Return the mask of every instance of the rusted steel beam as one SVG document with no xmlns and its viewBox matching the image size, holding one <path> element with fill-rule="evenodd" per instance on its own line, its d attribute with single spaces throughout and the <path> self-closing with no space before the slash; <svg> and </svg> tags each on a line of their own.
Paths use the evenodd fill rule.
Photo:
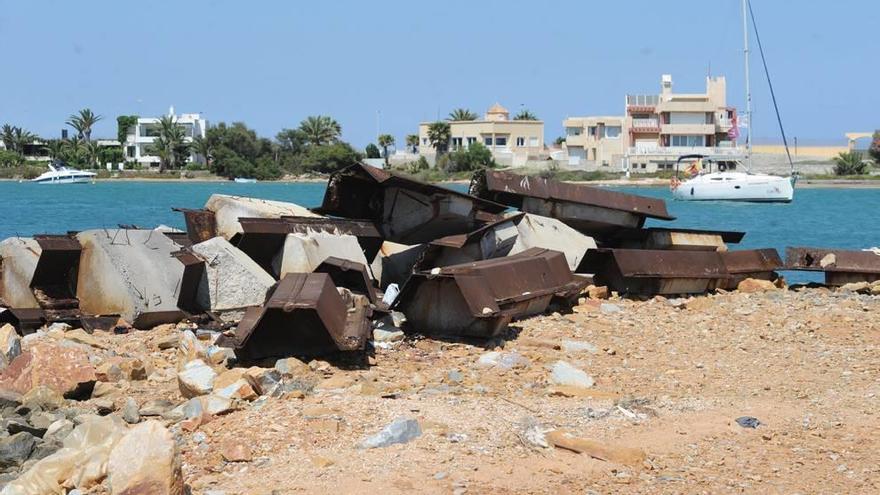
<svg viewBox="0 0 880 495">
<path fill-rule="evenodd" d="M 173 208 L 173 210 L 184 214 L 186 224 L 187 236 L 193 244 L 202 242 L 217 236 L 216 220 L 215 213 L 206 209 Z"/>
<path fill-rule="evenodd" d="M 855 282 L 872 282 L 880 279 L 880 255 L 873 251 L 864 251 L 806 247 L 787 247 L 785 269 L 790 270 L 815 271 L 821 271 L 825 273 L 825 284 L 833 286 L 837 286 Z"/>
<path fill-rule="evenodd" d="M 595 284 L 606 285 L 616 292 L 643 295 L 702 293 L 719 286 L 730 277 L 720 253 L 713 251 L 682 251 L 658 250 L 613 249 L 604 248 L 588 251 L 576 272 L 594 274 Z"/>
<path fill-rule="evenodd" d="M 499 334 L 511 320 L 545 311 L 553 298 L 570 299 L 577 296 L 586 285 L 586 281 L 572 275 L 563 253 L 539 248 L 533 248 L 513 256 L 444 267 L 414 273 L 406 283 L 392 307 L 404 312 L 413 331 L 433 335 L 458 336 L 488 338 Z"/>
<path fill-rule="evenodd" d="M 588 235 L 601 236 L 622 228 L 641 228 L 647 218 L 674 220 L 667 210 L 664 200 L 617 192 L 594 187 L 551 180 L 533 176 L 524 176 L 498 171 L 485 170 L 475 173 L 472 179 L 469 192 L 475 196 L 521 209 L 526 212 L 556 218 Z"/>
<path fill-rule="evenodd" d="M 687 250 L 716 250 L 725 248 L 727 244 L 738 244 L 746 234 L 744 232 L 722 231 L 676 228 L 665 228 L 651 227 L 638 229 L 629 228 L 617 230 L 612 235 L 605 238 L 602 247 L 608 247 L 630 249 L 664 249 Z"/>
<path fill-rule="evenodd" d="M 224 340 L 221 344 L 234 347 L 237 357 L 245 361 L 253 361 L 266 358 L 293 356 L 312 356 L 343 351 L 363 351 L 370 331 L 370 308 L 366 297 L 350 294 L 345 297 L 338 291 L 329 275 L 325 273 L 305 274 L 288 274 L 280 281 L 263 307 L 249 308 L 240 322 L 233 338 Z"/>
<path fill-rule="evenodd" d="M 366 266 L 360 263 L 354 262 L 336 257 L 327 257 L 314 271 L 314 273 L 324 273 L 330 276 L 333 283 L 336 287 L 340 287 L 348 289 L 353 293 L 362 295 L 368 298 L 369 302 L 376 306 L 377 298 L 373 283 Z"/>
<path fill-rule="evenodd" d="M 778 276 L 777 270 L 783 269 L 784 265 L 777 251 L 771 248 L 764 249 L 728 251 L 719 253 L 730 276 L 728 279 L 721 279 L 718 288 L 730 290 L 735 289 L 742 280 L 750 278 L 774 281 Z"/>
<path fill-rule="evenodd" d="M 192 313 L 199 313 L 206 310 L 198 303 L 198 293 L 202 280 L 206 275 L 206 262 L 202 257 L 188 249 L 184 249 L 170 254 L 179 260 L 184 266 L 184 270 L 181 279 L 177 306 L 183 310 Z"/>
<path fill-rule="evenodd" d="M 330 177 L 321 207 L 314 211 L 318 213 L 348 218 L 367 220 L 375 224 L 384 239 L 398 243 L 413 244 L 428 242 L 444 236 L 467 233 L 479 228 L 483 223 L 496 219 L 495 215 L 507 210 L 506 206 L 403 176 L 363 164 L 358 164 L 334 173 Z"/>
</svg>

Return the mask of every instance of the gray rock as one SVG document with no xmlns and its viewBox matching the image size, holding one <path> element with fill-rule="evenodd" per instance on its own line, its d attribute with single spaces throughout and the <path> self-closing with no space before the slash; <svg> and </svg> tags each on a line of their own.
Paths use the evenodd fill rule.
<svg viewBox="0 0 880 495">
<path fill-rule="evenodd" d="M 0 371 L 8 366 L 15 358 L 21 354 L 21 339 L 16 332 L 12 325 L 7 324 L 5 325 L 0 325 Z"/>
<path fill-rule="evenodd" d="M 170 401 L 162 399 L 157 399 L 153 400 L 146 401 L 140 408 L 139 411 L 140 416 L 160 416 L 167 411 L 173 408 L 174 404 Z"/>
<path fill-rule="evenodd" d="M 607 303 L 602 303 L 600 306 L 600 311 L 605 314 L 611 314 L 618 313 L 622 311 L 621 307 L 615 304 Z"/>
<path fill-rule="evenodd" d="M 0 438 L 0 469 L 5 469 L 20 465 L 27 460 L 34 448 L 36 441 L 35 437 L 26 432 L 20 432 L 8 437 Z"/>
<path fill-rule="evenodd" d="M 200 359 L 196 359 L 187 363 L 182 371 L 177 374 L 179 389 L 184 397 L 189 398 L 207 394 L 211 392 L 213 388 L 214 380 L 217 375 L 213 369 Z"/>
<path fill-rule="evenodd" d="M 491 351 L 481 355 L 477 362 L 477 367 L 488 368 L 496 368 L 505 370 L 509 370 L 515 368 L 525 368 L 529 366 L 530 362 L 527 358 L 516 352 L 511 352 Z"/>
<path fill-rule="evenodd" d="M 594 345 L 590 343 L 581 341 L 565 340 L 567 341 L 563 341 L 561 346 L 563 351 L 571 353 L 588 352 L 594 354 L 598 353 L 598 348 Z"/>
<path fill-rule="evenodd" d="M 560 360 L 553 365 L 551 379 L 554 384 L 561 385 L 585 388 L 591 388 L 594 384 L 594 380 L 588 374 L 565 361 Z"/>
<path fill-rule="evenodd" d="M 66 332 L 72 329 L 71 325 L 66 323 L 56 322 L 49 325 L 46 329 L 47 332 L 50 332 L 54 330 L 64 332 Z"/>
<path fill-rule="evenodd" d="M 29 460 L 37 460 L 42 459 L 52 454 L 53 454 L 63 446 L 62 443 L 53 441 L 49 442 L 44 441 L 37 444 L 34 448 L 30 455 Z"/>
<path fill-rule="evenodd" d="M 416 419 L 402 417 L 396 419 L 377 433 L 367 438 L 361 443 L 360 448 L 380 448 L 395 444 L 407 443 L 420 436 L 422 432 L 419 424 Z"/>
<path fill-rule="evenodd" d="M 8 407 L 15 408 L 22 404 L 22 395 L 16 392 L 10 390 L 0 389 L 0 409 L 4 409 Z"/>
<path fill-rule="evenodd" d="M 75 426 L 73 422 L 67 419 L 60 419 L 50 424 L 43 436 L 44 441 L 51 442 L 62 442 L 73 430 Z"/>
<path fill-rule="evenodd" d="M 373 338 L 374 342 L 384 343 L 400 341 L 404 339 L 405 335 L 403 331 L 397 330 L 391 331 L 377 328 L 373 330 Z"/>
<path fill-rule="evenodd" d="M 137 424 L 140 420 L 140 415 L 138 406 L 136 401 L 132 398 L 128 397 L 125 402 L 122 408 L 122 417 L 125 422 L 129 424 Z"/>
<path fill-rule="evenodd" d="M 464 377 L 462 373 L 460 371 L 456 370 L 452 370 L 447 373 L 447 379 L 452 382 L 455 383 L 460 383 L 463 381 Z"/>
<path fill-rule="evenodd" d="M 14 435 L 20 432 L 26 432 L 35 437 L 42 437 L 45 433 L 47 429 L 36 427 L 21 419 L 11 419 L 6 422 L 6 430 L 10 435 Z"/>
<path fill-rule="evenodd" d="M 201 416 L 204 412 L 204 406 L 197 396 L 187 401 L 174 409 L 175 412 L 179 412 L 184 419 L 192 419 Z"/>
</svg>

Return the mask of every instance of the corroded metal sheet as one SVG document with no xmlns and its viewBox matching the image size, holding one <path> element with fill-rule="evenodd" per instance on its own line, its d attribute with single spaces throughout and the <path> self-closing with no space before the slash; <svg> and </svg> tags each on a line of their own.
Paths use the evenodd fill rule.
<svg viewBox="0 0 880 495">
<path fill-rule="evenodd" d="M 364 349 L 370 331 L 368 302 L 364 296 L 350 296 L 347 301 L 335 287 L 330 276 L 324 273 L 288 274 L 278 284 L 264 305 L 248 309 L 238 326 L 233 339 L 223 344 L 233 346 L 239 358 L 246 361 L 273 357 L 296 356 L 311 356 L 343 351 L 359 351 Z"/>
<path fill-rule="evenodd" d="M 730 277 L 720 253 L 713 251 L 680 251 L 658 250 L 618 249 L 605 249 L 589 250 L 576 272 L 594 274 L 595 284 L 605 285 L 618 292 L 644 295 L 667 294 L 702 293 L 719 286 L 724 281 Z"/>
<path fill-rule="evenodd" d="M 501 332 L 512 319 L 544 312 L 553 298 L 570 299 L 577 296 L 586 284 L 584 280 L 573 276 L 563 253 L 539 248 L 533 248 L 513 256 L 439 268 L 414 273 L 404 286 L 393 306 L 404 312 L 413 331 L 429 334 L 489 338 Z"/>
<path fill-rule="evenodd" d="M 197 209 L 175 208 L 173 210 L 184 214 L 186 225 L 187 236 L 193 244 L 202 242 L 217 236 L 216 220 L 215 213 L 206 209 Z"/>
<path fill-rule="evenodd" d="M 321 207 L 314 211 L 318 213 L 373 222 L 379 230 L 385 240 L 408 244 L 425 243 L 441 237 L 472 232 L 508 208 L 506 206 L 438 186 L 421 182 L 405 176 L 391 173 L 362 163 L 331 174 Z"/>
<path fill-rule="evenodd" d="M 46 309 L 73 309 L 79 306 L 76 296 L 77 275 L 82 248 L 76 237 L 65 235 L 40 235 L 33 238 L 40 245 L 41 251 L 30 285 L 41 308 Z"/>
<path fill-rule="evenodd" d="M 618 230 L 604 239 L 603 247 L 607 247 L 631 249 L 665 249 L 688 250 L 716 250 L 726 248 L 726 244 L 738 244 L 744 236 L 744 232 L 704 230 L 695 229 L 650 227 L 638 229 L 627 228 Z"/>
<path fill-rule="evenodd" d="M 368 260 L 373 259 L 378 251 L 383 241 L 382 236 L 371 222 L 366 221 L 332 218 L 293 216 L 284 216 L 280 218 L 259 218 L 245 217 L 239 218 L 243 233 L 238 241 L 238 247 L 247 252 L 277 252 L 283 243 L 284 235 L 296 233 L 307 234 L 315 232 L 322 232 L 339 235 L 351 235 L 356 237 Z"/>
<path fill-rule="evenodd" d="M 779 277 L 776 271 L 785 267 L 777 251 L 771 248 L 762 249 L 729 251 L 719 253 L 730 276 L 727 280 L 722 279 L 718 288 L 722 288 L 730 290 L 735 289 L 742 280 L 749 278 L 768 280 L 774 280 Z"/>
<path fill-rule="evenodd" d="M 872 250 L 863 251 L 805 247 L 787 247 L 785 269 L 792 270 L 817 271 L 825 272 L 826 284 L 836 286 L 854 282 L 872 282 L 880 279 L 880 254 Z"/>
<path fill-rule="evenodd" d="M 375 305 L 377 302 L 376 292 L 366 266 L 360 263 L 335 257 L 327 257 L 314 271 L 314 273 L 327 273 L 336 287 L 342 287 L 348 289 L 354 293 L 366 296 L 371 303 Z"/>
<path fill-rule="evenodd" d="M 664 200 L 617 192 L 584 185 L 568 183 L 532 176 L 524 176 L 498 171 L 484 170 L 476 173 L 472 179 L 469 192 L 475 196 L 521 209 L 522 211 L 556 218 L 585 233 L 592 235 L 599 235 L 621 228 L 641 228 L 647 218 L 670 220 L 675 219 L 668 213 Z"/>
</svg>

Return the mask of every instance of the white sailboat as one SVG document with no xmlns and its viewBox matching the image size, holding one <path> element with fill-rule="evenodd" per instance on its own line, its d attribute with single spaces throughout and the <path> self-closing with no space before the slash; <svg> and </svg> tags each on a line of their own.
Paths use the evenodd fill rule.
<svg viewBox="0 0 880 495">
<path fill-rule="evenodd" d="M 791 170 L 790 177 L 783 177 L 766 174 L 751 173 L 752 149 L 751 124 L 752 120 L 750 84 L 749 79 L 749 43 L 748 19 L 750 14 L 754 20 L 749 0 L 742 0 L 745 67 L 747 150 L 746 172 L 729 171 L 724 163 L 715 164 L 710 158 L 700 155 L 687 155 L 679 157 L 674 178 L 671 183 L 673 197 L 678 200 L 702 201 L 709 200 L 757 202 L 792 202 L 796 177 L 779 115 L 775 97 L 760 42 L 760 38 L 756 28 L 756 34 L 777 116 Z M 683 181 L 678 178 L 683 161 L 690 163 L 686 170 L 690 178 Z"/>
<path fill-rule="evenodd" d="M 55 161 L 47 166 L 50 170 L 31 180 L 31 182 L 42 184 L 64 184 L 87 183 L 93 181 L 97 174 L 93 172 L 83 171 L 68 167 L 63 162 Z"/>
</svg>

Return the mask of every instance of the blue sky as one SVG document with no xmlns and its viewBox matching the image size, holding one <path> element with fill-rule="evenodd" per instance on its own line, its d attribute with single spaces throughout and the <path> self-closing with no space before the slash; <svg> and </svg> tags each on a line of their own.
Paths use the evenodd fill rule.
<svg viewBox="0 0 880 495">
<path fill-rule="evenodd" d="M 375 138 L 378 111 L 380 131 L 392 134 L 400 141 L 422 121 L 443 117 L 454 107 L 466 107 L 480 113 L 497 100 L 512 110 L 527 107 L 544 120 L 547 141 L 562 134 L 561 120 L 567 116 L 623 113 L 624 93 L 658 93 L 661 73 L 672 73 L 677 92 L 702 92 L 707 71 L 728 77 L 728 103 L 741 108 L 744 100 L 740 0 L 596 1 L 449 1 L 439 2 L 385 1 L 155 1 L 151 2 L 0 0 L 0 45 L 3 55 L 0 82 L 0 123 L 13 122 L 45 137 L 57 137 L 68 114 L 87 106 L 105 117 L 94 134 L 115 137 L 115 117 L 120 114 L 158 115 L 173 104 L 178 112 L 203 112 L 210 121 L 242 121 L 269 137 L 312 114 L 330 114 L 342 124 L 344 138 L 360 148 Z M 787 132 L 802 142 L 840 143 L 844 132 L 880 128 L 876 59 L 880 4 L 877 0 L 803 1 L 752 0 Z M 752 60 L 755 141 L 778 141 L 778 131 L 757 50 Z"/>
</svg>

